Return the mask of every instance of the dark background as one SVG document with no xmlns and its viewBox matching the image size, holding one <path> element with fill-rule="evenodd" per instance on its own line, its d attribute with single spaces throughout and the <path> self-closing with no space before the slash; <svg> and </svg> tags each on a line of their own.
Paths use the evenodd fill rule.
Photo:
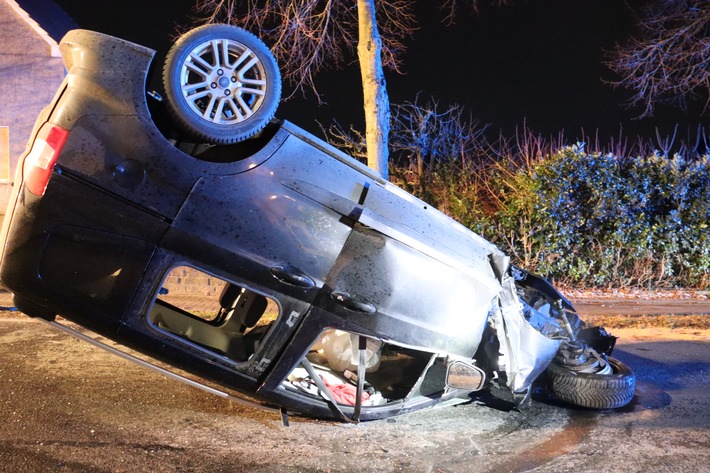
<svg viewBox="0 0 710 473">
<path fill-rule="evenodd" d="M 422 101 L 434 96 L 442 107 L 455 103 L 463 105 L 480 123 L 489 124 L 491 132 L 509 135 L 524 124 L 544 136 L 556 135 L 563 130 L 568 143 L 599 133 L 602 143 L 621 132 L 627 139 L 655 137 L 657 128 L 661 135 L 671 134 L 676 123 L 681 136 L 693 135 L 699 123 L 707 127 L 708 119 L 701 115 L 703 103 L 692 103 L 687 111 L 665 106 L 658 106 L 655 117 L 638 120 L 641 109 L 628 109 L 623 105 L 630 95 L 629 91 L 614 89 L 603 81 L 617 79 L 602 63 L 605 51 L 628 39 L 633 29 L 633 14 L 629 7 L 638 8 L 645 0 L 594 0 L 513 0 L 509 6 L 493 7 L 484 2 L 478 15 L 462 12 L 454 26 L 445 26 L 435 0 L 417 0 L 416 7 L 420 25 L 404 58 L 403 76 L 392 72 L 387 74 L 389 97 L 394 104 L 414 100 L 418 92 Z M 60 37 L 71 20 L 80 27 L 101 31 L 157 49 L 159 59 L 169 48 L 178 27 L 185 27 L 195 22 L 191 0 L 55 0 L 67 16 L 58 9 L 50 14 L 51 0 L 19 0 L 20 4 L 46 17 L 41 23 L 54 37 Z M 319 134 L 318 122 L 328 125 L 334 119 L 344 125 L 353 124 L 363 129 L 362 97 L 358 64 L 354 63 L 342 70 L 328 71 L 316 77 L 325 104 L 320 105 L 311 97 L 296 97 L 282 104 L 277 115 Z"/>
</svg>

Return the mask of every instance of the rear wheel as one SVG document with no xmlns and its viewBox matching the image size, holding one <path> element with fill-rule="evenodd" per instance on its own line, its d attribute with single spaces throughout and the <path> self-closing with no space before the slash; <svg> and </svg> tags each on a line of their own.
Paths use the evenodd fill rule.
<svg viewBox="0 0 710 473">
<path fill-rule="evenodd" d="M 248 31 L 229 25 L 204 25 L 192 30 L 180 37 L 167 54 L 163 71 L 163 84 L 167 98 L 168 108 L 179 127 L 191 135 L 205 142 L 217 144 L 232 144 L 249 138 L 261 131 L 274 116 L 280 99 L 281 91 L 281 79 L 276 60 L 263 42 Z"/>
<path fill-rule="evenodd" d="M 549 365 L 544 374 L 547 387 L 557 399 L 578 406 L 596 409 L 606 409 L 623 407 L 629 403 L 633 397 L 635 385 L 635 377 L 631 369 L 623 363 L 613 358 L 608 358 L 609 372 L 585 373 L 572 370 L 554 361 Z"/>
</svg>

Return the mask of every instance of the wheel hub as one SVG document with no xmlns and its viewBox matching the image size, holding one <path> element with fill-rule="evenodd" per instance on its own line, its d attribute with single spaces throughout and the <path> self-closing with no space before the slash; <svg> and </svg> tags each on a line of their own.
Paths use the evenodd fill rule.
<svg viewBox="0 0 710 473">
<path fill-rule="evenodd" d="M 230 79 L 225 76 L 223 76 L 218 79 L 218 85 L 222 88 L 227 88 L 230 84 Z"/>
<path fill-rule="evenodd" d="M 571 371 L 579 373 L 611 374 L 611 368 L 608 363 L 605 355 L 597 353 L 593 348 L 589 347 L 582 343 L 572 343 L 566 342 L 561 346 L 555 358 L 558 363 Z"/>
</svg>

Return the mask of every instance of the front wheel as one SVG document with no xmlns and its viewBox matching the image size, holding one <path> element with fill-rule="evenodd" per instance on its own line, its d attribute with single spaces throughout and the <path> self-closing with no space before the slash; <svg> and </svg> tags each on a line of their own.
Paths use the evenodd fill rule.
<svg viewBox="0 0 710 473">
<path fill-rule="evenodd" d="M 281 79 L 276 60 L 263 42 L 248 31 L 229 25 L 204 25 L 181 36 L 167 54 L 163 71 L 163 84 L 167 98 L 168 109 L 179 126 L 185 131 L 203 141 L 216 144 L 232 144 L 251 137 L 263 129 L 275 115 L 281 95 Z"/>
<path fill-rule="evenodd" d="M 577 406 L 595 409 L 606 409 L 623 407 L 629 403 L 633 397 L 635 385 L 635 376 L 631 369 L 623 363 L 613 358 L 607 360 L 612 372 L 607 374 L 597 373 L 582 373 L 571 370 L 554 361 L 548 367 L 543 376 L 547 387 L 557 399 Z"/>
</svg>

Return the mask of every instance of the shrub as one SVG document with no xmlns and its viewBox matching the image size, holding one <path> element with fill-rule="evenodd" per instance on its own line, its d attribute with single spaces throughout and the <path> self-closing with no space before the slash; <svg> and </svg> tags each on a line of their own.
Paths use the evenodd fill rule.
<svg viewBox="0 0 710 473">
<path fill-rule="evenodd" d="M 547 220 L 539 269 L 556 277 L 588 284 L 614 286 L 664 285 L 707 286 L 710 269 L 708 255 L 710 248 L 707 225 L 710 220 L 710 168 L 708 158 L 686 159 L 680 156 L 669 158 L 658 156 L 627 158 L 599 154 L 589 155 L 570 148 L 565 148 L 536 166 L 535 173 L 540 186 L 537 203 L 538 216 Z"/>
<path fill-rule="evenodd" d="M 457 161 L 441 161 L 434 163 L 426 175 L 420 176 L 410 167 L 398 166 L 391 175 L 409 190 L 501 247 L 519 264 L 561 282 L 594 286 L 676 286 L 710 288 L 710 160 L 709 156 L 688 158 L 677 155 L 669 158 L 657 154 L 627 158 L 608 154 L 587 154 L 581 146 L 563 148 L 543 158 L 521 160 L 511 156 L 464 165 Z"/>
</svg>

